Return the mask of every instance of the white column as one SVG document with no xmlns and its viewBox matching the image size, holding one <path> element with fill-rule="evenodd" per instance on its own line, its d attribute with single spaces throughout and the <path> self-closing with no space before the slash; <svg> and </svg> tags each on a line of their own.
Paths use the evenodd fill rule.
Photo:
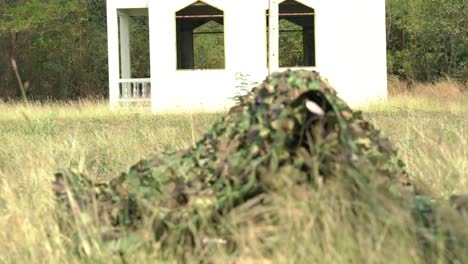
<svg viewBox="0 0 468 264">
<path fill-rule="evenodd" d="M 150 45 L 151 71 L 151 88 L 152 110 L 154 112 L 160 111 L 172 105 L 172 99 L 174 87 L 173 81 L 175 77 L 174 75 L 177 68 L 177 61 L 175 15 L 175 11 L 168 2 L 164 1 L 149 1 Z"/>
<path fill-rule="evenodd" d="M 131 66 L 130 47 L 130 43 L 129 20 L 129 16 L 121 14 L 119 15 L 120 29 L 120 62 L 121 78 L 127 79 L 131 78 Z"/>
<path fill-rule="evenodd" d="M 245 81 L 250 84 L 246 88 L 253 88 L 251 84 L 262 82 L 268 74 L 267 55 L 267 44 L 268 38 L 266 32 L 266 27 L 267 21 L 266 12 L 268 8 L 269 0 L 237 0 L 235 1 L 226 1 L 225 16 L 225 32 L 226 70 L 232 77 L 232 87 L 229 91 L 234 95 L 240 93 L 239 86 L 241 82 L 238 78 L 241 74 L 246 78 Z M 238 21 L 248 21 L 248 23 L 241 23 Z M 253 41 L 238 41 L 240 40 L 255 40 Z"/>
<path fill-rule="evenodd" d="M 119 44 L 118 28 L 117 9 L 113 5 L 111 0 L 107 2 L 107 22 L 108 44 L 108 60 L 109 82 L 109 97 L 110 105 L 111 109 L 115 109 L 118 105 L 119 99 L 119 82 L 118 84 L 119 76 Z"/>
<path fill-rule="evenodd" d="M 269 0 L 269 32 L 268 36 L 269 46 L 269 74 L 278 70 L 279 66 L 279 56 L 278 58 L 279 52 L 279 5 L 278 0 Z"/>
</svg>

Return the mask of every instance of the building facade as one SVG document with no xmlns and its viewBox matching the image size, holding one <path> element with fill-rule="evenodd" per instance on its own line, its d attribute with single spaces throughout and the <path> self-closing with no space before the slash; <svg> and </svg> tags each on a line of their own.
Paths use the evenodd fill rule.
<svg viewBox="0 0 468 264">
<path fill-rule="evenodd" d="M 123 103 L 148 102 L 154 112 L 195 111 L 207 111 L 228 109 L 233 103 L 232 97 L 240 93 L 240 87 L 259 83 L 271 72 L 289 69 L 302 69 L 317 70 L 331 82 L 341 97 L 354 105 L 387 97 L 385 4 L 385 0 L 183 0 L 107 0 L 110 105 L 114 108 Z M 132 75 L 132 69 L 129 22 L 131 17 L 147 16 L 149 28 L 150 79 Z M 201 62 L 202 54 L 197 54 L 199 49 L 194 46 L 203 44 L 197 34 L 217 34 L 221 39 L 213 51 L 219 53 L 217 62 Z M 281 59 L 289 49 L 294 49 L 296 55 Z M 211 28 L 212 32 L 198 32 L 201 27 Z"/>
</svg>

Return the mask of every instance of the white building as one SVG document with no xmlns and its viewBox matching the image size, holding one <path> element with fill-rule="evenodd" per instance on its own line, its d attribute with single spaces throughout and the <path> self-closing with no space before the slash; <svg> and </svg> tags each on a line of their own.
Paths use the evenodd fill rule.
<svg viewBox="0 0 468 264">
<path fill-rule="evenodd" d="M 233 104 L 232 97 L 239 93 L 239 76 L 248 76 L 248 83 L 261 82 L 270 72 L 300 68 L 317 70 L 331 82 L 341 97 L 353 104 L 387 97 L 385 14 L 385 0 L 203 0 L 107 0 L 110 104 L 113 108 L 124 102 L 146 101 L 151 104 L 152 110 L 157 112 L 199 110 L 214 110 L 225 109 Z M 194 42 L 194 30 L 211 21 L 221 24 L 223 39 L 222 47 L 224 63 L 212 69 L 197 69 Z M 150 52 L 150 78 L 143 79 L 139 76 L 131 76 L 129 20 L 133 16 L 148 16 Z M 294 37 L 302 39 L 302 50 L 297 54 L 301 58 L 293 65 L 279 65 L 282 51 L 289 47 L 280 47 L 279 38 L 286 37 L 287 30 L 281 31 L 279 25 L 281 20 L 286 20 L 301 28 L 301 34 Z"/>
</svg>

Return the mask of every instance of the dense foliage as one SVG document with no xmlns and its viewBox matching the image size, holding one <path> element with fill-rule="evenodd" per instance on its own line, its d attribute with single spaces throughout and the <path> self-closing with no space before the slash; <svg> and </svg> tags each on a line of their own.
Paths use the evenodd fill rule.
<svg viewBox="0 0 468 264">
<path fill-rule="evenodd" d="M 468 2 L 464 0 L 449 0 L 445 1 L 435 0 L 387 0 L 387 21 L 388 67 L 389 73 L 397 75 L 410 80 L 430 81 L 444 75 L 466 80 L 468 75 Z"/>
<path fill-rule="evenodd" d="M 55 98 L 66 98 L 106 94 L 107 66 L 105 0 L 76 0 L 72 1 L 54 0 L 45 1 L 39 0 L 15 0 L 3 2 L 0 7 L 0 97 L 6 98 L 19 96 L 18 83 L 12 69 L 10 59 L 16 59 L 18 66 L 19 72 L 25 82 L 29 82 L 28 95 L 38 98 L 50 97 Z"/>
<path fill-rule="evenodd" d="M 73 98 L 89 96 L 107 96 L 107 48 L 105 0 L 74 0 L 70 1 L 58 0 L 0 0 L 0 98 L 17 98 L 20 94 L 19 85 L 11 64 L 11 59 L 16 59 L 23 82 L 28 82 L 28 96 L 39 99 L 44 98 Z M 465 0 L 450 0 L 446 1 L 428 0 L 387 0 L 388 72 L 408 80 L 430 81 L 446 75 L 465 81 L 468 76 L 468 6 Z M 148 19 L 138 19 L 131 20 L 132 40 L 132 60 L 136 66 L 132 71 L 136 77 L 149 77 Z M 199 68 L 212 67 L 212 65 L 223 65 L 222 50 L 218 48 L 223 41 L 219 34 L 198 34 L 195 38 L 195 58 Z M 283 54 L 287 52 L 281 59 L 292 65 L 301 57 L 301 37 L 293 39 L 280 39 L 280 48 Z"/>
<path fill-rule="evenodd" d="M 199 69 L 221 69 L 225 68 L 225 49 L 223 33 L 224 29 L 223 25 L 220 24 L 214 21 L 210 21 L 194 30 L 194 68 Z"/>
</svg>

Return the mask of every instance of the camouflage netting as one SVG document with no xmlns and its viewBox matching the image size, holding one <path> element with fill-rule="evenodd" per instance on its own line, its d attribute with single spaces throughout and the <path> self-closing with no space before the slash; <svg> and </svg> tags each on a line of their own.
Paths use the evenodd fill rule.
<svg viewBox="0 0 468 264">
<path fill-rule="evenodd" d="M 372 186 L 391 196 L 410 199 L 418 195 L 414 185 L 409 179 L 402 162 L 397 158 L 396 151 L 387 139 L 382 137 L 372 125 L 364 119 L 360 112 L 352 111 L 343 100 L 337 97 L 333 88 L 317 72 L 299 71 L 287 71 L 269 76 L 262 84 L 252 90 L 251 94 L 238 98 L 239 102 L 221 122 L 215 124 L 194 147 L 174 153 L 161 153 L 139 162 L 126 173 L 108 182 L 94 183 L 84 176 L 70 171 L 56 173 L 55 190 L 60 202 L 75 210 L 89 208 L 99 216 L 99 224 L 118 235 L 120 230 L 137 229 L 144 219 L 151 219 L 155 239 L 162 241 L 174 239 L 178 241 L 191 241 L 193 234 L 204 220 L 215 222 L 232 209 L 258 195 L 278 191 L 286 185 L 307 185 L 313 190 L 327 185 L 328 181 L 344 179 L 349 182 L 350 193 Z M 415 209 L 428 213 L 432 208 L 430 199 L 419 198 L 412 204 Z M 422 216 L 419 220 L 427 224 L 429 216 Z M 281 180 L 279 175 L 287 175 L 287 181 Z"/>
</svg>

